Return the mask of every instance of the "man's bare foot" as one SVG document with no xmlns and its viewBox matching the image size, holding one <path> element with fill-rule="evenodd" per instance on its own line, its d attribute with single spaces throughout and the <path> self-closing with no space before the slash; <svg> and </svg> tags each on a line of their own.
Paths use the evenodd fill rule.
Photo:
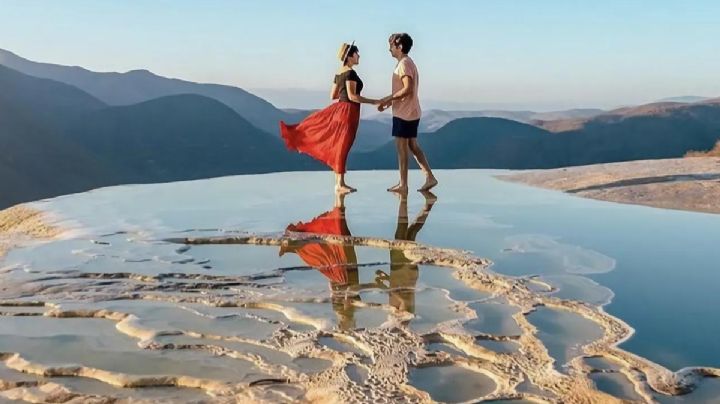
<svg viewBox="0 0 720 404">
<path fill-rule="evenodd" d="M 335 192 L 340 194 L 344 194 L 354 192 L 358 190 L 354 188 L 347 185 L 336 185 L 335 188 Z"/>
<path fill-rule="evenodd" d="M 407 193 L 408 189 L 407 185 L 404 185 L 399 183 L 387 189 L 388 192 L 405 193 Z"/>
<path fill-rule="evenodd" d="M 428 178 L 425 183 L 422 187 L 417 190 L 419 191 L 428 191 L 437 185 L 438 185 L 438 182 L 436 178 L 432 177 L 433 178 Z"/>
<path fill-rule="evenodd" d="M 431 191 L 425 190 L 420 190 L 422 191 L 418 191 L 425 197 L 425 204 L 431 206 L 437 201 L 437 196 L 433 193 Z"/>
</svg>

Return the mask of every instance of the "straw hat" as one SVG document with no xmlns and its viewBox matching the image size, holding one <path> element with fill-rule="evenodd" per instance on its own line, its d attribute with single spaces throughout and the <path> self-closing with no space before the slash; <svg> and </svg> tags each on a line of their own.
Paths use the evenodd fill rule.
<svg viewBox="0 0 720 404">
<path fill-rule="evenodd" d="M 339 60 L 344 62 L 347 57 L 350 50 L 354 45 L 355 41 L 351 41 L 353 42 L 351 44 L 343 43 L 338 51 L 338 55 Z"/>
</svg>

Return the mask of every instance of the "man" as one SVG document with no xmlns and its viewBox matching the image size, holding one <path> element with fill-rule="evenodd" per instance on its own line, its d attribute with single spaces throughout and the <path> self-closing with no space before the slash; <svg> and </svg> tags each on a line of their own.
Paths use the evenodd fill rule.
<svg viewBox="0 0 720 404">
<path fill-rule="evenodd" d="M 421 110 L 418 96 L 419 76 L 416 66 L 408 54 L 413 44 L 412 38 L 406 33 L 397 33 L 391 35 L 389 39 L 389 52 L 398 62 L 392 76 L 392 94 L 382 99 L 378 109 L 380 113 L 392 105 L 393 120 L 392 133 L 396 140 L 400 175 L 400 182 L 387 191 L 406 193 L 408 189 L 408 151 L 410 151 L 425 174 L 426 182 L 418 191 L 428 191 L 439 183 L 431 171 L 427 160 L 417 141 L 418 127 L 421 114 Z"/>
</svg>

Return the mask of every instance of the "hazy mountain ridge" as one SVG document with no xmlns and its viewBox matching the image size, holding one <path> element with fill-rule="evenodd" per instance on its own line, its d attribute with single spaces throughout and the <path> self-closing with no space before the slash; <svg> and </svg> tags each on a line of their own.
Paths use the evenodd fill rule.
<svg viewBox="0 0 720 404">
<path fill-rule="evenodd" d="M 15 203 L 121 183 L 163 182 L 228 175 L 290 170 L 321 169 L 321 165 L 306 156 L 288 152 L 280 140 L 262 132 L 224 104 L 211 98 L 192 94 L 168 96 L 128 106 L 108 106 L 74 87 L 47 79 L 40 79 L 0 66 L 0 150 L 0 182 L 5 190 L 0 194 L 0 206 L 5 207 Z"/>
<path fill-rule="evenodd" d="M 163 77 L 144 69 L 132 70 L 125 73 L 109 72 L 95 72 L 76 66 L 68 66 L 30 61 L 6 50 L 0 49 L 0 64 L 31 76 L 50 79 L 71 85 L 83 90 L 109 105 L 130 105 L 170 95 L 196 94 L 215 99 L 227 105 L 258 128 L 279 138 L 279 121 L 290 123 L 298 122 L 307 115 L 309 111 L 297 111 L 289 112 L 277 108 L 267 101 L 241 88 L 228 85 L 197 83 L 179 79 Z M 362 122 L 359 129 L 356 150 L 371 150 L 390 140 L 390 128 L 375 122 Z"/>
<path fill-rule="evenodd" d="M 326 169 L 307 156 L 289 152 L 280 140 L 256 127 L 233 108 L 215 98 L 196 94 L 173 94 L 130 105 L 113 106 L 72 85 L 28 75 L 0 65 L 0 147 L 5 153 L 0 154 L 0 178 L 5 190 L 0 195 L 0 206 L 121 183 L 160 182 L 262 172 Z M 420 139 L 434 168 L 548 168 L 618 161 L 680 157 L 690 150 L 709 150 L 720 137 L 720 97 L 693 103 L 664 102 L 617 109 L 589 118 L 542 122 L 533 125 L 503 118 L 471 117 L 452 120 L 436 131 L 422 134 Z M 395 144 L 389 143 L 371 152 L 350 154 L 349 169 L 396 169 Z M 547 128 L 551 123 L 575 123 L 576 127 L 554 133 Z M 592 115 L 596 110 L 573 110 L 560 112 L 565 114 Z M 151 77 L 149 72 L 135 71 L 127 74 Z M 375 122 L 378 134 L 387 129 L 382 123 Z M 437 116 L 452 116 L 452 111 L 438 111 Z M 531 111 L 514 111 L 513 114 L 531 114 Z M 305 115 L 311 111 L 297 111 L 296 115 Z"/>
<path fill-rule="evenodd" d="M 526 123 L 530 123 L 537 121 L 564 119 L 587 118 L 599 115 L 606 111 L 599 109 L 574 109 L 561 111 L 541 112 L 530 111 L 496 110 L 464 111 L 451 111 L 445 110 L 431 109 L 422 112 L 424 113 L 420 122 L 420 130 L 423 132 L 432 132 L 437 130 L 454 120 L 464 118 L 478 118 L 482 117 L 493 118 L 501 118 Z M 376 120 L 390 125 L 392 120 L 391 114 L 387 113 L 368 116 L 368 120 Z"/>
<path fill-rule="evenodd" d="M 720 104 L 720 98 L 704 98 L 700 101 L 691 103 L 666 101 L 634 106 L 624 107 L 605 112 L 592 117 L 572 119 L 546 120 L 536 120 L 531 123 L 537 126 L 546 129 L 552 132 L 567 132 L 581 129 L 586 125 L 595 122 L 615 122 L 629 117 L 646 116 L 656 116 L 665 115 L 672 112 L 704 105 L 711 105 Z"/>
<path fill-rule="evenodd" d="M 682 107 L 664 108 L 648 107 L 645 114 L 634 113 L 596 117 L 587 121 L 576 129 L 555 133 L 537 126 L 496 118 L 465 118 L 453 121 L 436 132 L 422 135 L 420 139 L 433 167 L 442 168 L 508 168 L 515 169 L 548 168 L 632 160 L 682 157 L 688 150 L 709 150 L 720 137 L 720 104 L 703 102 Z M 392 145 L 387 145 L 377 151 L 357 156 L 356 163 L 363 168 L 392 168 L 394 153 Z"/>
</svg>

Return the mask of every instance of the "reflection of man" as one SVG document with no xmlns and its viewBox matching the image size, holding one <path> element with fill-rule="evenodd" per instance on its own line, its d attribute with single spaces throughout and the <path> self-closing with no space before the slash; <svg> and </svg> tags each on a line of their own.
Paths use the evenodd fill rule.
<svg viewBox="0 0 720 404">
<path fill-rule="evenodd" d="M 390 249 L 390 276 L 381 270 L 376 272 L 378 281 L 388 281 L 389 291 L 389 304 L 397 309 L 414 314 L 415 310 L 415 289 L 419 273 L 418 266 L 406 257 L 402 249 Z M 437 200 L 436 196 L 429 191 L 421 192 L 425 198 L 425 205 L 411 226 L 409 223 L 407 205 L 407 194 L 398 194 L 400 200 L 395 239 L 400 240 L 415 241 L 417 235 L 423 226 L 434 204 Z"/>
<path fill-rule="evenodd" d="M 308 265 L 316 269 L 328 278 L 332 292 L 332 306 L 338 317 L 338 326 L 344 330 L 355 328 L 355 321 L 354 317 L 355 307 L 352 302 L 360 299 L 355 290 L 359 282 L 357 255 L 353 246 L 348 244 L 331 242 L 320 240 L 313 240 L 309 242 L 301 241 L 290 241 L 282 245 L 280 249 L 280 255 L 289 252 L 296 253 Z M 345 217 L 344 194 L 337 194 L 333 210 L 324 213 L 307 223 L 300 223 L 288 225 L 286 231 L 293 232 L 310 233 L 330 235 L 351 236 Z"/>
</svg>

